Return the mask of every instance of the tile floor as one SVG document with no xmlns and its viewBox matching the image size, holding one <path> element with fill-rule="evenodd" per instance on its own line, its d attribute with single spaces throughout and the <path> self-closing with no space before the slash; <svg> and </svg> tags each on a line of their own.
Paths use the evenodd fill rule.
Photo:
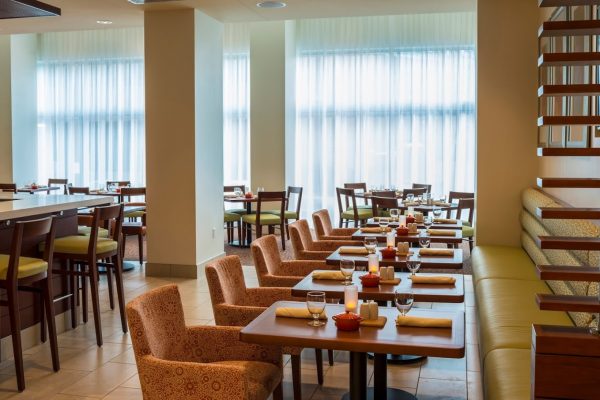
<svg viewBox="0 0 600 400">
<path fill-rule="evenodd" d="M 102 348 L 96 347 L 93 320 L 90 315 L 89 323 L 59 335 L 61 370 L 57 373 L 52 372 L 49 347 L 47 343 L 25 351 L 25 372 L 27 389 L 22 393 L 17 392 L 12 359 L 0 362 L 0 398 L 59 400 L 105 399 L 109 400 L 142 399 L 131 342 L 128 335 L 121 333 L 118 310 L 111 311 L 108 306 L 106 285 L 103 278 L 101 296 L 104 343 Z M 454 309 L 465 309 L 467 325 L 467 344 L 466 357 L 462 359 L 429 358 L 420 363 L 402 366 L 390 365 L 388 371 L 388 383 L 390 387 L 400 388 L 417 395 L 420 400 L 465 399 L 474 400 L 483 399 L 474 315 L 472 283 L 470 276 L 465 276 L 466 300 L 463 305 L 419 303 L 419 307 Z M 144 277 L 143 271 L 137 269 L 126 274 L 125 288 L 127 301 L 148 290 L 172 282 L 180 286 L 187 324 L 214 324 L 208 290 L 205 279 L 193 280 Z M 313 351 L 308 350 L 303 353 L 302 371 L 303 387 L 303 398 L 316 400 L 339 399 L 348 388 L 348 355 L 343 352 L 336 352 L 334 367 L 324 363 L 324 386 L 317 386 Z M 291 368 L 287 362 L 284 373 L 284 393 L 286 399 L 292 399 Z M 248 286 L 258 286 L 253 267 L 247 267 L 245 271 Z M 372 375 L 372 363 L 368 372 Z"/>
</svg>

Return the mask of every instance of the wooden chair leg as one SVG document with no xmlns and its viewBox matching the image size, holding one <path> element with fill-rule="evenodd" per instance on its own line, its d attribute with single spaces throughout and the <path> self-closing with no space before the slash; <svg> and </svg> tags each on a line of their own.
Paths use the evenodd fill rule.
<svg viewBox="0 0 600 400">
<path fill-rule="evenodd" d="M 140 265 L 143 265 L 143 261 L 144 253 L 143 249 L 144 239 L 143 234 L 140 232 L 138 236 L 138 241 L 139 259 Z M 121 260 L 123 259 L 122 257 Z"/>
<path fill-rule="evenodd" d="M 270 234 L 274 234 L 275 232 L 274 226 L 272 225 L 268 225 L 268 233 Z"/>
<path fill-rule="evenodd" d="M 92 305 L 96 335 L 97 344 L 100 348 L 103 344 L 103 340 L 102 335 L 100 313 L 99 299 L 98 284 L 98 278 L 96 260 L 90 260 L 88 266 L 88 274 L 90 282 L 90 288 L 92 300 Z"/>
<path fill-rule="evenodd" d="M 262 237 L 262 225 L 256 225 L 256 238 L 258 238 Z"/>
<path fill-rule="evenodd" d="M 86 323 L 88 322 L 88 290 L 87 279 L 85 275 L 81 275 L 81 285 L 82 289 L 81 294 L 82 300 L 81 302 L 82 306 L 82 310 L 83 322 Z"/>
<path fill-rule="evenodd" d="M 317 348 L 315 348 L 315 355 L 317 371 L 317 376 L 318 384 L 321 385 L 323 384 L 323 363 L 322 350 Z"/>
<path fill-rule="evenodd" d="M 43 290 L 40 297 L 40 339 L 42 343 L 45 343 L 47 339 L 46 324 L 44 316 L 44 313 L 45 303 Z"/>
<path fill-rule="evenodd" d="M 18 297 L 16 283 L 12 284 L 9 283 L 7 287 L 7 296 L 9 312 L 10 326 L 14 356 L 18 390 L 22 392 L 25 388 L 24 370 L 21 340 L 21 331 L 19 310 Z"/>
<path fill-rule="evenodd" d="M 291 355 L 292 370 L 293 396 L 294 400 L 302 400 L 301 391 L 301 383 L 300 354 L 296 355 Z"/>
<path fill-rule="evenodd" d="M 282 382 L 279 382 L 281 383 L 277 386 L 273 392 L 273 400 L 283 400 L 283 389 Z"/>
<path fill-rule="evenodd" d="M 125 310 L 125 303 L 123 282 L 123 278 L 122 259 L 117 255 L 113 256 L 113 261 L 115 273 L 115 277 L 119 307 L 120 317 L 121 317 L 122 329 L 124 333 L 128 332 Z"/>
<path fill-rule="evenodd" d="M 280 227 L 281 233 L 281 240 L 282 250 L 286 251 L 285 250 L 285 241 L 286 243 L 285 236 L 285 227 L 283 223 Z"/>
<path fill-rule="evenodd" d="M 107 283 L 108 289 L 108 293 L 110 308 L 112 310 L 114 310 L 114 300 L 113 285 L 112 272 L 112 268 L 107 266 L 106 268 L 105 266 L 106 272 Z"/>
<path fill-rule="evenodd" d="M 71 316 L 71 325 L 74 330 L 77 326 L 77 322 L 76 301 L 77 292 L 76 281 L 76 277 L 75 273 L 76 269 L 75 264 L 70 261 L 71 260 L 66 260 L 66 267 L 70 274 L 69 279 L 69 288 L 71 296 L 70 298 Z"/>
<path fill-rule="evenodd" d="M 243 232 L 242 225 L 242 224 L 239 220 L 237 223 L 237 227 L 238 239 L 240 245 L 244 244 L 243 243 L 242 230 Z"/>
<path fill-rule="evenodd" d="M 44 318 L 47 322 L 48 330 L 48 334 L 50 342 L 51 352 L 52 357 L 53 369 L 55 372 L 60 370 L 59 354 L 57 342 L 57 337 L 55 319 L 54 304 L 53 300 L 54 298 L 52 285 L 52 281 L 49 279 L 45 279 L 43 283 L 43 295 L 45 306 L 45 319 L 42 315 L 42 321 Z"/>
<path fill-rule="evenodd" d="M 343 228 L 343 220 L 341 217 L 339 220 L 339 228 Z"/>
<path fill-rule="evenodd" d="M 330 366 L 333 366 L 334 364 L 334 352 L 333 350 L 329 350 L 327 351 L 328 357 L 328 362 Z"/>
<path fill-rule="evenodd" d="M 285 229 L 287 240 L 291 239 L 290 238 L 289 229 L 289 220 L 286 219 L 285 222 Z"/>
</svg>

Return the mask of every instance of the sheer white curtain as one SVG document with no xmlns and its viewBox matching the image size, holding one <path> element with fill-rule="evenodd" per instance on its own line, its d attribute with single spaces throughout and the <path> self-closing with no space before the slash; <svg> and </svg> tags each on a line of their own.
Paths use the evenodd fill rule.
<svg viewBox="0 0 600 400">
<path fill-rule="evenodd" d="M 45 182 L 49 177 L 66 178 L 75 185 L 96 188 L 105 185 L 106 180 L 130 180 L 136 185 L 145 185 L 145 151 L 143 29 L 139 28 L 41 34 L 39 39 L 38 80 L 38 182 Z"/>
<path fill-rule="evenodd" d="M 296 121 L 294 134 L 286 138 L 293 143 L 292 183 L 305 187 L 304 216 L 322 207 L 337 212 L 335 188 L 346 182 L 366 182 L 371 187 L 381 186 L 403 188 L 411 186 L 413 182 L 433 184 L 433 195 L 440 195 L 450 190 L 473 191 L 475 175 L 475 64 L 475 17 L 473 13 L 456 13 L 296 21 Z"/>
<path fill-rule="evenodd" d="M 224 185 L 249 185 L 250 175 L 250 126 L 249 113 L 250 91 L 249 28 L 247 24 L 225 24 L 224 31 L 223 93 L 224 105 L 223 131 L 224 149 Z"/>
</svg>

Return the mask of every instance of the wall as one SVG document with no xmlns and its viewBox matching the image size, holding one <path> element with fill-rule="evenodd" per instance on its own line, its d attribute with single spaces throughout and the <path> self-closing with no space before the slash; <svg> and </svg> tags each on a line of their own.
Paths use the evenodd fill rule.
<svg viewBox="0 0 600 400">
<path fill-rule="evenodd" d="M 251 123 L 251 147 L 250 151 L 251 163 L 251 189 L 255 190 L 259 185 L 268 190 L 282 190 L 285 186 L 285 21 L 276 21 L 251 24 L 250 53 Z"/>
<path fill-rule="evenodd" d="M 11 80 L 11 43 L 10 36 L 6 35 L 0 35 L 0 182 L 4 182 L 8 183 L 13 181 L 12 156 L 12 135 Z"/>
<path fill-rule="evenodd" d="M 477 179 L 476 199 L 477 213 L 476 241 L 478 245 L 494 244 L 519 246 L 519 222 L 520 202 L 520 193 L 524 188 L 534 185 L 538 167 L 536 152 L 537 140 L 536 120 L 537 116 L 537 45 L 538 11 L 537 2 L 518 0 L 478 0 L 478 44 Z"/>
</svg>

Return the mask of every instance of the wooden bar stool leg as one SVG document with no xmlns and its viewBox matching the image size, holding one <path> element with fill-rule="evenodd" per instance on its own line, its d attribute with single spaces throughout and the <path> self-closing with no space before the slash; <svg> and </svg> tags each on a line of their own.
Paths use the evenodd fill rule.
<svg viewBox="0 0 600 400">
<path fill-rule="evenodd" d="M 300 359 L 300 355 L 291 355 L 292 370 L 293 396 L 294 400 L 302 400 L 301 391 L 301 378 Z"/>
<path fill-rule="evenodd" d="M 54 298 L 52 285 L 52 281 L 50 279 L 46 278 L 43 283 L 42 292 L 43 290 L 43 297 L 45 305 L 45 318 L 47 322 L 48 329 L 48 333 L 50 341 L 53 369 L 55 371 L 59 371 L 60 367 L 59 356 L 57 341 L 54 306 L 53 298 Z M 41 319 L 45 319 L 43 315 Z"/>
<path fill-rule="evenodd" d="M 315 353 L 317 372 L 317 376 L 318 384 L 321 385 L 323 384 L 323 363 L 322 350 L 320 349 L 315 348 Z"/>
<path fill-rule="evenodd" d="M 123 282 L 122 263 L 122 259 L 117 255 L 113 257 L 113 260 L 115 272 L 115 277 L 117 292 L 119 307 L 123 333 L 127 333 L 128 330 L 127 325 L 125 310 L 125 304 Z"/>
<path fill-rule="evenodd" d="M 90 281 L 90 288 L 92 300 L 92 306 L 94 318 L 95 327 L 97 344 L 100 348 L 103 344 L 101 325 L 100 314 L 99 298 L 98 285 L 98 278 L 96 260 L 89 260 L 88 269 L 88 274 Z"/>
<path fill-rule="evenodd" d="M 16 283 L 8 283 L 7 290 L 7 296 L 9 312 L 10 325 L 14 356 L 18 390 L 21 392 L 25 389 L 24 370 L 23 361 L 21 340 L 19 308 L 17 294 Z"/>
<path fill-rule="evenodd" d="M 110 308 L 113 311 L 115 307 L 114 302 L 113 286 L 112 273 L 112 268 L 107 266 L 105 267 L 106 271 L 107 282 L 108 288 L 108 292 Z"/>
</svg>

